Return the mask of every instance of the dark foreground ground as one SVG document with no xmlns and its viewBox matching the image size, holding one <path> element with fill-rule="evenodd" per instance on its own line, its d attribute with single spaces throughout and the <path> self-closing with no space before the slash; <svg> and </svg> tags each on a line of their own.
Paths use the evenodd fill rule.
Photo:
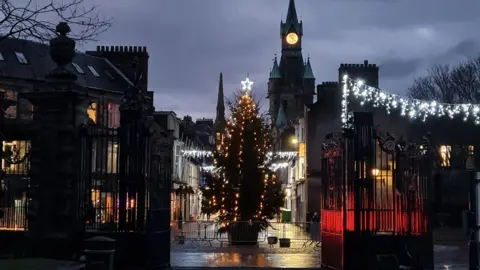
<svg viewBox="0 0 480 270">
<path fill-rule="evenodd" d="M 273 248 L 263 246 L 259 247 L 246 247 L 236 248 L 227 246 L 211 245 L 201 242 L 188 242 L 184 245 L 172 244 L 171 264 L 173 270 L 211 269 L 212 267 L 226 269 L 277 269 L 281 268 L 296 269 L 320 269 L 321 253 L 321 248 L 314 245 L 295 245 L 291 248 L 287 249 Z M 459 230 L 451 230 L 445 229 L 436 233 L 435 248 L 435 270 L 468 270 L 468 254 L 467 237 Z M 0 260 L 0 270 L 75 270 L 79 270 L 83 269 L 81 264 L 70 262 L 58 262 L 40 259 L 27 259 L 23 260 Z M 127 270 L 142 270 L 140 269 L 124 269 Z"/>
</svg>

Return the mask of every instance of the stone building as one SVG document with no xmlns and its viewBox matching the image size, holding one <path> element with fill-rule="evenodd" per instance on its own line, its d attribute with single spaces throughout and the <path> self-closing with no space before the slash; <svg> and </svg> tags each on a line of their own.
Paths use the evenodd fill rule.
<svg viewBox="0 0 480 270">
<path fill-rule="evenodd" d="M 304 112 L 304 105 L 312 104 L 315 90 L 315 78 L 313 74 L 309 58 L 305 61 L 302 53 L 303 31 L 303 22 L 298 20 L 297 13 L 294 0 L 290 0 L 285 21 L 280 23 L 281 53 L 279 64 L 276 55 L 274 60 L 269 79 L 268 86 L 269 111 L 271 116 L 275 119 L 281 106 L 288 122 L 293 123 L 297 117 L 302 117 Z"/>
<path fill-rule="evenodd" d="M 56 65 L 50 57 L 50 46 L 26 40 L 8 38 L 0 41 L 0 91 L 9 102 L 4 111 L 5 120 L 2 127 L 0 139 L 2 150 L 1 170 L 7 173 L 1 183 L 10 191 L 0 202 L 0 207 L 5 211 L 5 217 L 0 220 L 0 229 L 13 230 L 23 230 L 25 226 L 25 203 L 26 197 L 25 190 L 28 180 L 28 163 L 14 163 L 10 161 L 19 161 L 28 154 L 30 146 L 29 135 L 32 131 L 35 108 L 23 95 L 30 92 L 38 91 L 49 86 L 46 77 L 49 72 L 55 69 Z M 77 52 L 72 62 L 65 67 L 77 77 L 76 82 L 88 95 L 90 99 L 87 110 L 90 125 L 94 125 L 114 129 L 120 126 L 120 113 L 119 109 L 121 97 L 134 83 L 137 70 L 142 70 L 143 75 L 138 85 L 142 89 L 147 90 L 148 66 L 148 53 L 145 47 L 119 46 L 98 46 L 96 51 Z M 117 142 L 109 141 L 95 151 L 96 157 L 91 157 L 94 164 L 99 157 L 109 160 L 95 165 L 92 169 L 99 173 L 93 174 L 99 184 L 118 172 Z M 92 189 L 92 199 L 93 204 L 101 201 L 107 204 L 109 191 L 104 190 L 100 187 Z M 153 92 L 147 92 L 148 104 L 153 105 Z M 135 60 L 139 63 L 140 67 L 132 65 Z M 103 209 L 108 206 L 97 206 Z"/>
<path fill-rule="evenodd" d="M 372 112 L 374 117 L 374 124 L 380 131 L 389 132 L 398 139 L 402 138 L 408 141 L 417 141 L 423 136 L 429 133 L 431 143 L 435 148 L 435 161 L 432 181 L 434 190 L 435 212 L 447 216 L 447 223 L 454 225 L 460 225 L 462 221 L 461 215 L 462 211 L 468 208 L 468 184 L 469 178 L 468 173 L 465 169 L 465 154 L 479 147 L 478 135 L 480 131 L 480 127 L 469 122 L 445 117 L 429 118 L 424 122 L 418 119 L 411 119 L 401 115 L 399 110 L 392 110 L 389 115 L 384 108 L 374 107 L 370 104 L 360 105 L 358 101 L 353 98 L 349 101 L 349 111 L 365 111 Z M 319 211 L 321 195 L 321 165 L 322 145 L 327 134 L 341 130 L 342 76 L 347 73 L 352 79 L 361 79 L 369 86 L 379 88 L 379 67 L 365 60 L 363 64 L 341 64 L 338 70 L 338 81 L 327 82 L 317 85 L 317 102 L 307 107 L 306 120 L 306 146 L 308 190 L 308 212 Z"/>
<path fill-rule="evenodd" d="M 287 13 L 285 20 L 280 22 L 281 55 L 278 60 L 276 54 L 270 71 L 268 83 L 267 97 L 269 100 L 269 112 L 275 127 L 273 133 L 275 138 L 274 147 L 274 151 L 289 151 L 294 152 L 299 150 L 300 143 L 295 136 L 296 134 L 295 128 L 304 116 L 305 106 L 313 104 L 315 92 L 315 81 L 309 57 L 305 60 L 302 52 L 303 36 L 303 22 L 299 20 L 294 0 L 290 0 Z M 295 180 L 296 176 L 303 175 L 301 172 L 294 171 L 294 164 L 293 159 L 288 161 L 289 165 L 278 169 L 276 174 L 282 182 L 287 191 L 287 201 L 285 208 L 291 211 L 293 218 L 297 216 L 296 210 L 304 207 L 299 205 L 301 195 L 295 193 L 296 185 Z"/>
</svg>

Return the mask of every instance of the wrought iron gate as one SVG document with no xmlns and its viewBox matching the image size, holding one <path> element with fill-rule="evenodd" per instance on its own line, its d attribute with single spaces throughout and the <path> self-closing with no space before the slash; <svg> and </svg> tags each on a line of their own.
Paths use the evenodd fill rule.
<svg viewBox="0 0 480 270">
<path fill-rule="evenodd" d="M 95 126 L 83 126 L 81 131 L 82 143 L 81 185 L 80 194 L 81 199 L 80 206 L 85 216 L 85 228 L 87 233 L 92 235 L 110 233 L 110 236 L 117 239 L 117 254 L 121 260 L 122 254 L 130 261 L 146 260 L 151 265 L 164 266 L 169 264 L 170 258 L 170 224 L 171 158 L 167 157 L 172 152 L 170 148 L 174 141 L 166 140 L 165 134 L 159 134 L 148 129 L 144 125 L 132 126 L 127 125 L 118 129 Z"/>
<path fill-rule="evenodd" d="M 334 269 L 358 269 L 363 267 L 359 263 L 365 262 L 364 266 L 371 265 L 378 254 L 394 254 L 403 265 L 421 266 L 427 269 L 433 267 L 433 242 L 432 238 L 430 188 L 432 160 L 429 141 L 426 137 L 418 143 L 409 143 L 377 128 L 373 128 L 373 116 L 369 113 L 354 113 L 354 129 L 329 135 L 323 145 L 322 170 L 323 189 L 322 210 L 322 265 Z"/>
</svg>

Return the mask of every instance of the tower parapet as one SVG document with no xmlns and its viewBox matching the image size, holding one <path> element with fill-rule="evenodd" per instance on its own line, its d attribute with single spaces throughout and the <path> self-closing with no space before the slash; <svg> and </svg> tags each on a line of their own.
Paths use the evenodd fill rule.
<svg viewBox="0 0 480 270">
<path fill-rule="evenodd" d="M 341 64 L 338 70 L 339 72 L 339 82 L 341 82 L 344 75 L 346 74 L 350 77 L 354 79 L 362 79 L 367 84 L 374 87 L 379 87 L 379 66 L 370 63 L 365 59 L 363 64 L 344 64 L 346 63 Z"/>
</svg>

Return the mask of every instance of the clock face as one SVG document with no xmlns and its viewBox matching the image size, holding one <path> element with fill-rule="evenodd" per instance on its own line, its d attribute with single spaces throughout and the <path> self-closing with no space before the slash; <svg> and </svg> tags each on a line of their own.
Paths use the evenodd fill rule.
<svg viewBox="0 0 480 270">
<path fill-rule="evenodd" d="M 294 33 L 289 33 L 286 37 L 286 42 L 291 45 L 293 45 L 297 43 L 298 41 L 298 35 Z"/>
</svg>

